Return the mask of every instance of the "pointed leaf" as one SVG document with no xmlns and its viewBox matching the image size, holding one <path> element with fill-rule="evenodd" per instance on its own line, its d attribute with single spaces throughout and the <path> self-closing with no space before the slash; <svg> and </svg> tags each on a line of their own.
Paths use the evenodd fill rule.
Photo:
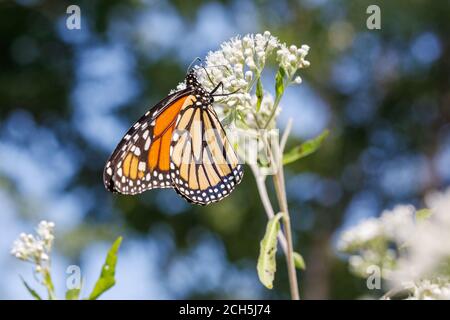
<svg viewBox="0 0 450 320">
<path fill-rule="evenodd" d="M 418 210 L 416 213 L 416 219 L 419 221 L 425 220 L 429 218 L 432 214 L 431 210 L 426 208 L 424 209 Z"/>
<path fill-rule="evenodd" d="M 115 269 L 117 261 L 117 253 L 121 243 L 123 237 L 118 237 L 113 244 L 108 252 L 105 262 L 102 267 L 101 273 L 99 278 L 96 283 L 89 297 L 90 300 L 95 300 L 103 293 L 115 285 Z"/>
<path fill-rule="evenodd" d="M 304 270 L 306 269 L 306 265 L 304 260 L 302 256 L 302 255 L 298 254 L 300 253 L 294 252 L 293 255 L 294 255 L 294 259 L 295 267 L 298 269 Z"/>
<path fill-rule="evenodd" d="M 42 299 L 38 293 L 28 285 L 26 281 L 21 277 L 20 277 L 22 282 L 30 294 L 37 300 L 42 300 Z"/>
<path fill-rule="evenodd" d="M 230 125 L 230 124 L 234 122 L 234 112 L 232 111 L 224 118 L 223 118 L 221 122 L 224 127 L 226 127 Z"/>
<path fill-rule="evenodd" d="M 282 213 L 279 213 L 269 220 L 267 225 L 265 234 L 260 244 L 260 251 L 258 260 L 257 265 L 257 270 L 259 278 L 261 282 L 266 288 L 271 289 L 273 288 L 273 282 L 276 270 L 276 261 L 275 257 L 277 248 L 277 236 L 280 229 L 280 225 L 279 221 L 282 217 Z"/>
<path fill-rule="evenodd" d="M 250 128 L 249 127 L 246 121 L 246 116 L 242 111 L 238 110 L 236 110 L 236 117 L 238 121 L 237 120 L 237 124 L 239 124 L 241 128 L 246 129 Z"/>
<path fill-rule="evenodd" d="M 79 298 L 80 292 L 80 288 L 73 288 L 75 289 L 70 289 L 66 291 L 66 300 L 78 300 Z"/>
<path fill-rule="evenodd" d="M 43 280 L 43 284 L 46 286 L 48 294 L 48 299 L 51 300 L 55 300 L 56 298 L 54 286 L 52 280 L 51 275 L 49 270 L 44 270 Z"/>
<path fill-rule="evenodd" d="M 312 139 L 306 141 L 299 146 L 295 147 L 283 155 L 283 164 L 288 164 L 305 157 L 315 152 L 322 144 L 329 134 L 329 130 L 325 130 L 318 136 Z"/>
<path fill-rule="evenodd" d="M 276 83 L 275 86 L 276 97 L 280 97 L 283 94 L 284 90 L 284 80 L 286 72 L 285 71 L 282 67 L 280 67 L 276 75 L 275 80 Z"/>
<path fill-rule="evenodd" d="M 261 107 L 263 96 L 263 89 L 262 82 L 260 77 L 258 77 L 256 89 L 256 93 L 257 101 L 256 110 L 258 113 Z"/>
</svg>

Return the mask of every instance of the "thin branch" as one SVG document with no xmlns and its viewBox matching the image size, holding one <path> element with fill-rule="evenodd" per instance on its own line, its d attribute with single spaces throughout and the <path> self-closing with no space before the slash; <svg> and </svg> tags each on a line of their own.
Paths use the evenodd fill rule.
<svg viewBox="0 0 450 320">
<path fill-rule="evenodd" d="M 293 119 L 289 117 L 285 130 L 281 139 L 280 146 L 280 153 L 283 154 L 290 132 L 292 128 Z"/>
<path fill-rule="evenodd" d="M 263 205 L 266 213 L 270 220 L 275 214 L 273 209 L 268 195 L 267 188 L 265 182 L 265 178 L 260 175 L 259 171 L 257 166 L 253 164 L 249 164 L 253 172 L 257 186 L 258 191 Z M 287 254 L 287 242 L 286 238 L 281 230 L 278 234 L 278 239 L 283 250 L 286 256 Z"/>
<path fill-rule="evenodd" d="M 284 171 L 282 159 L 283 154 L 280 145 L 276 145 L 273 147 L 277 148 L 274 153 L 274 154 L 278 155 L 277 169 L 278 169 L 273 177 L 276 193 L 280 209 L 280 211 L 284 213 L 283 216 L 283 221 L 284 229 L 287 241 L 287 255 L 286 255 L 290 288 L 291 292 L 291 296 L 293 300 L 298 300 L 300 299 L 298 287 L 298 283 L 297 276 L 294 259 L 294 254 L 289 210 L 288 208 L 286 191 L 285 186 Z M 289 132 L 290 128 L 286 128 L 284 136 L 286 136 Z"/>
<path fill-rule="evenodd" d="M 282 165 L 280 165 L 280 168 L 277 172 L 273 177 L 278 200 L 279 202 L 280 208 L 283 213 L 283 220 L 284 228 L 287 240 L 287 254 L 286 256 L 287 260 L 289 281 L 290 283 L 291 296 L 293 300 L 299 300 L 300 298 L 298 288 L 298 283 L 294 259 L 294 255 L 292 237 L 292 232 L 291 228 L 290 217 L 287 204 L 286 193 L 284 185 L 284 175 Z"/>
<path fill-rule="evenodd" d="M 267 129 L 271 121 L 274 117 L 276 113 L 278 106 L 283 94 L 276 96 L 274 103 L 272 107 L 272 109 L 267 121 L 263 128 L 263 129 Z"/>
</svg>

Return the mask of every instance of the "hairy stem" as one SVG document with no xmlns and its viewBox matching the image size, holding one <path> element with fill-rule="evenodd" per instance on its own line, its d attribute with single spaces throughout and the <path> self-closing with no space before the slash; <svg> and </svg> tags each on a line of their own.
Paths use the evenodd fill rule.
<svg viewBox="0 0 450 320">
<path fill-rule="evenodd" d="M 297 276 L 294 259 L 294 253 L 293 246 L 291 225 L 286 193 L 285 184 L 283 162 L 283 156 L 284 150 L 292 125 L 292 119 L 289 119 L 288 124 L 282 137 L 279 145 L 274 147 L 278 147 L 274 154 L 279 156 L 275 160 L 278 165 L 277 168 L 278 169 L 273 177 L 276 193 L 280 209 L 283 213 L 283 224 L 285 233 L 287 240 L 287 252 L 286 256 L 291 295 L 292 300 L 300 300 Z"/>
<path fill-rule="evenodd" d="M 279 169 L 273 177 L 278 200 L 280 208 L 283 213 L 283 223 L 286 236 L 287 240 L 287 252 L 286 256 L 288 272 L 290 286 L 291 296 L 292 300 L 298 300 L 300 299 L 298 287 L 298 283 L 296 271 L 295 267 L 292 234 L 289 211 L 288 208 L 285 188 L 284 181 L 284 174 L 282 165 L 281 163 Z"/>
<path fill-rule="evenodd" d="M 292 128 L 293 120 L 292 118 L 289 118 L 284 132 L 280 142 L 280 154 L 283 155 L 284 153 L 285 148 L 290 132 Z"/>
<path fill-rule="evenodd" d="M 270 220 L 275 214 L 270 201 L 264 177 L 259 174 L 258 168 L 254 165 L 250 165 L 251 168 L 255 177 L 256 182 L 258 191 L 263 205 L 266 213 Z M 287 255 L 288 251 L 287 241 L 282 231 L 278 232 L 278 239 L 285 255 Z"/>
<path fill-rule="evenodd" d="M 267 129 L 267 128 L 274 117 L 276 113 L 276 111 L 283 95 L 283 93 L 281 94 L 276 96 L 271 112 L 266 123 L 263 128 L 263 129 Z"/>
<path fill-rule="evenodd" d="M 54 287 L 51 277 L 50 270 L 49 268 L 47 269 L 48 268 L 44 269 L 42 274 L 43 276 L 43 280 L 44 284 L 47 289 L 48 295 L 48 299 L 51 300 L 55 300 L 56 298 Z"/>
</svg>

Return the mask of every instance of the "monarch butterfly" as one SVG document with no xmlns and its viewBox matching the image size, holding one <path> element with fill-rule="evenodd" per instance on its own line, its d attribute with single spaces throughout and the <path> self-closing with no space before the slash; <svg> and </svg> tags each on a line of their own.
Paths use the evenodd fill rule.
<svg viewBox="0 0 450 320">
<path fill-rule="evenodd" d="M 107 162 L 103 174 L 104 184 L 107 190 L 118 193 L 132 195 L 156 188 L 172 188 L 190 203 L 204 205 L 218 201 L 229 195 L 240 182 L 243 175 L 243 169 L 212 106 L 215 96 L 219 96 L 224 94 L 213 95 L 222 84 L 217 85 L 210 93 L 204 89 L 198 81 L 194 69 L 190 69 L 185 78 L 186 88 L 169 95 L 144 114 L 128 131 L 117 146 Z"/>
</svg>

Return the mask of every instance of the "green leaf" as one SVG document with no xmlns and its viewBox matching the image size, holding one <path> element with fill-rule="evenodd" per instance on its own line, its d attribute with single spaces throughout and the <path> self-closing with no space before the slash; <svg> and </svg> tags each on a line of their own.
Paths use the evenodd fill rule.
<svg viewBox="0 0 450 320">
<path fill-rule="evenodd" d="M 96 283 L 89 297 L 90 300 L 95 300 L 103 293 L 115 285 L 115 269 L 117 261 L 117 253 L 121 243 L 123 237 L 118 237 L 113 244 L 108 252 L 105 262 L 102 267 L 101 273 L 99 278 Z"/>
<path fill-rule="evenodd" d="M 277 248 L 277 236 L 280 229 L 280 225 L 279 221 L 282 217 L 282 213 L 279 213 L 269 220 L 267 225 L 265 234 L 260 244 L 260 251 L 258 260 L 257 265 L 257 270 L 259 278 L 261 282 L 266 288 L 271 289 L 273 288 L 273 282 L 276 270 L 276 261 L 275 257 Z"/>
<path fill-rule="evenodd" d="M 416 213 L 416 220 L 421 221 L 428 219 L 432 214 L 431 210 L 426 208 L 424 209 L 418 210 Z"/>
<path fill-rule="evenodd" d="M 242 125 L 239 127 L 245 128 L 243 129 L 247 129 L 250 127 L 247 124 L 246 120 L 246 116 L 242 111 L 238 110 L 236 110 L 236 116 L 237 120 L 240 120 L 236 123 Z"/>
<path fill-rule="evenodd" d="M 55 300 L 56 298 L 55 291 L 51 276 L 50 271 L 51 270 L 48 269 L 44 270 L 43 279 L 43 284 L 46 286 L 48 294 L 48 299 L 51 300 Z"/>
<path fill-rule="evenodd" d="M 80 292 L 80 288 L 76 289 L 75 287 L 74 289 L 70 289 L 66 291 L 66 300 L 78 300 L 79 298 Z"/>
<path fill-rule="evenodd" d="M 312 139 L 306 141 L 299 146 L 295 147 L 283 155 L 283 164 L 288 164 L 305 157 L 315 152 L 322 144 L 329 134 L 329 130 L 324 130 L 320 135 Z"/>
<path fill-rule="evenodd" d="M 256 89 L 256 93 L 257 101 L 256 110 L 258 113 L 261 107 L 263 96 L 263 89 L 262 82 L 260 77 L 258 77 Z"/>
<path fill-rule="evenodd" d="M 280 67 L 276 75 L 275 80 L 276 83 L 275 86 L 276 97 L 280 97 L 283 94 L 284 90 L 284 79 L 286 74 L 285 70 L 281 67 Z"/>
<path fill-rule="evenodd" d="M 304 270 L 306 269 L 306 265 L 304 260 L 303 257 L 299 253 L 295 252 L 293 253 L 295 266 L 298 269 Z"/>
<path fill-rule="evenodd" d="M 234 119 L 234 113 L 233 111 L 231 112 L 224 118 L 223 117 L 222 124 L 224 127 L 228 127 L 229 125 L 233 123 Z"/>
<path fill-rule="evenodd" d="M 28 285 L 26 281 L 21 277 L 20 277 L 22 282 L 30 294 L 37 300 L 42 300 L 42 299 L 38 293 Z"/>
</svg>

